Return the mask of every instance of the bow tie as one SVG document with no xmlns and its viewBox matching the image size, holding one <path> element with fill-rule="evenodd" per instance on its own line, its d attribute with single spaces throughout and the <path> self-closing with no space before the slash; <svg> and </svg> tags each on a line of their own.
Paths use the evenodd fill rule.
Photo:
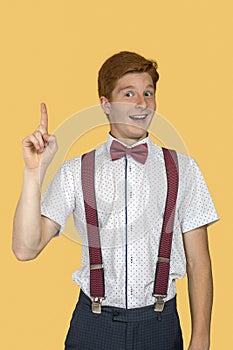
<svg viewBox="0 0 233 350">
<path fill-rule="evenodd" d="M 113 141 L 110 148 L 110 152 L 112 160 L 117 160 L 121 158 L 127 154 L 132 156 L 135 160 L 143 164 L 145 163 L 148 155 L 148 151 L 147 144 L 145 143 L 141 144 L 131 148 L 128 148 L 123 145 L 120 143 L 114 140 Z"/>
</svg>

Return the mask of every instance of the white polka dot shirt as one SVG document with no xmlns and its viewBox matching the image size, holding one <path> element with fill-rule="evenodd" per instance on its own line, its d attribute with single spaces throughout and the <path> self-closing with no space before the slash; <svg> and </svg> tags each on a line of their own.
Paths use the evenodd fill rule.
<svg viewBox="0 0 233 350">
<path fill-rule="evenodd" d="M 100 146 L 96 151 L 95 178 L 95 188 L 105 281 L 105 299 L 102 305 L 107 305 L 125 308 L 136 308 L 154 304 L 153 289 L 157 258 L 167 191 L 167 182 L 164 158 L 161 147 L 151 142 L 149 135 L 142 140 L 130 147 L 146 142 L 148 146 L 148 156 L 145 164 L 139 163 L 129 155 L 113 162 L 110 155 L 110 146 L 114 138 L 109 134 L 107 142 Z M 177 153 L 179 165 L 179 185 L 175 217 L 168 290 L 166 301 L 172 298 L 176 295 L 175 279 L 183 278 L 186 272 L 186 262 L 182 238 L 182 234 L 205 224 L 209 225 L 219 219 L 205 181 L 195 160 L 189 156 Z M 87 242 L 87 235 L 83 197 L 81 181 L 81 156 L 69 160 L 64 163 L 47 189 L 42 199 L 41 213 L 61 225 L 60 233 L 64 231 L 67 218 L 73 213 L 75 226 L 82 240 L 82 268 L 73 273 L 73 279 L 80 287 L 86 295 L 90 296 L 90 281 L 89 254 Z"/>
</svg>

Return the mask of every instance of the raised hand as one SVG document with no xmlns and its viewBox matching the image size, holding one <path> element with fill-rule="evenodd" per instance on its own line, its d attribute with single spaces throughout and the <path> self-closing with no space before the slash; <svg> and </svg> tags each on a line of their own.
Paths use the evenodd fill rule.
<svg viewBox="0 0 233 350">
<path fill-rule="evenodd" d="M 57 146 L 56 137 L 48 134 L 48 117 L 46 105 L 43 103 L 41 103 L 41 115 L 40 124 L 34 132 L 30 135 L 25 138 L 22 143 L 23 147 L 23 152 L 24 160 L 26 168 L 31 169 L 36 169 L 42 166 L 46 168 L 52 160 L 57 150 Z"/>
</svg>

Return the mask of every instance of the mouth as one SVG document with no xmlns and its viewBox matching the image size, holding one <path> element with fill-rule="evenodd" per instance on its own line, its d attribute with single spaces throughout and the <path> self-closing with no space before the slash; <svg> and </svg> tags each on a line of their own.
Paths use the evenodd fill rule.
<svg viewBox="0 0 233 350">
<path fill-rule="evenodd" d="M 141 115 L 130 115 L 129 118 L 135 121 L 142 121 L 146 119 L 148 115 L 149 114 L 145 114 Z"/>
</svg>

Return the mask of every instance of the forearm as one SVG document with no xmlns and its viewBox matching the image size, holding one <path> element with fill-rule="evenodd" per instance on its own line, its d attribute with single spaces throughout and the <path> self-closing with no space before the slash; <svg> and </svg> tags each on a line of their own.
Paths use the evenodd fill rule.
<svg viewBox="0 0 233 350">
<path fill-rule="evenodd" d="M 41 194 L 41 186 L 45 172 L 39 168 L 33 170 L 25 169 L 24 174 L 23 185 L 21 194 L 16 210 L 14 218 L 13 233 L 13 250 L 18 259 L 22 260 L 26 260 L 34 258 L 38 253 L 40 249 L 41 240 L 42 236 L 41 221 L 41 210 L 40 206 Z"/>
<path fill-rule="evenodd" d="M 210 258 L 206 257 L 203 261 L 198 262 L 192 265 L 188 265 L 187 269 L 188 275 L 188 283 L 190 304 L 192 324 L 192 333 L 190 345 L 189 350 L 208 350 L 210 345 L 210 328 L 211 314 L 213 298 L 213 284 L 211 266 Z"/>
</svg>

